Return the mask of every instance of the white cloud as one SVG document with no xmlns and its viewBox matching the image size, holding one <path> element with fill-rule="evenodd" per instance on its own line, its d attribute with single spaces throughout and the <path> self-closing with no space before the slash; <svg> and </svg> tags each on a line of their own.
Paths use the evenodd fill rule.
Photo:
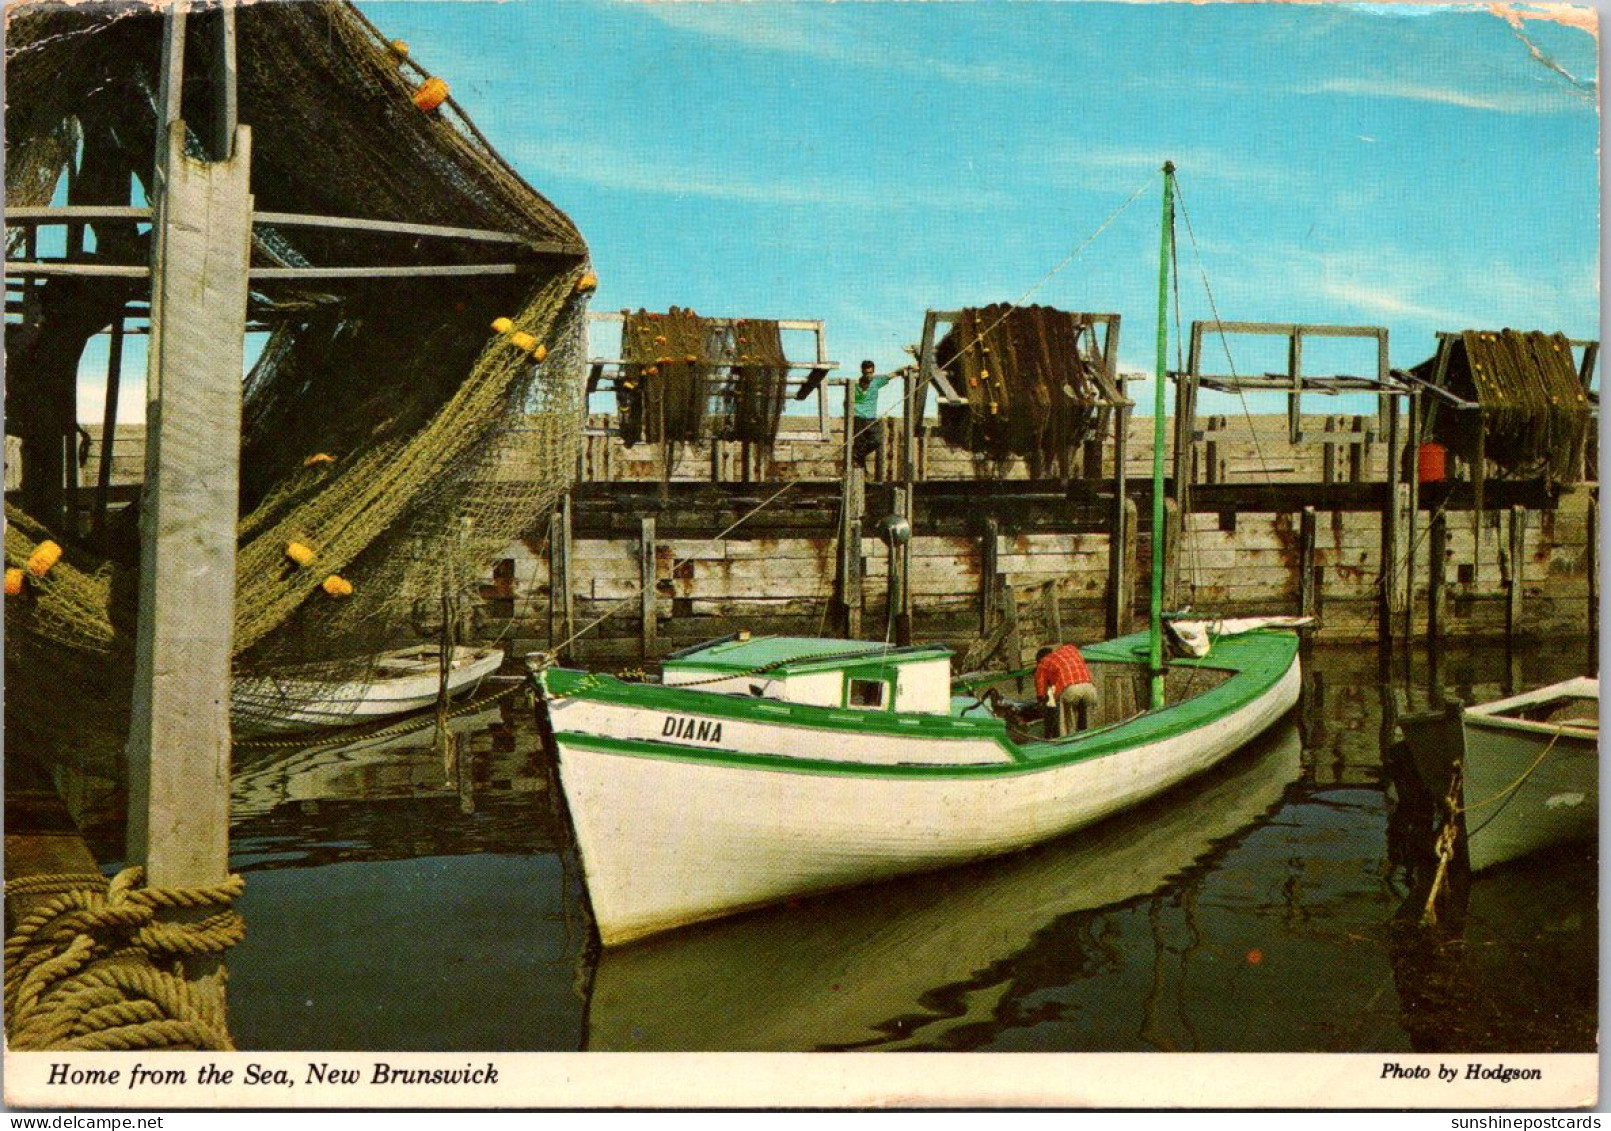
<svg viewBox="0 0 1611 1131">
<path fill-rule="evenodd" d="M 857 20 L 855 6 L 816 4 L 677 2 L 660 1 L 641 5 L 640 11 L 670 27 L 752 49 L 875 68 L 948 81 L 990 85 L 1011 85 L 1034 81 L 1032 76 L 1017 68 L 995 62 L 951 59 L 924 54 L 877 36 Z"/>
<path fill-rule="evenodd" d="M 1565 87 L 1514 88 L 1502 93 L 1482 93 L 1449 85 L 1378 76 L 1368 77 L 1333 78 L 1302 88 L 1301 94 L 1333 94 L 1427 102 L 1473 109 L 1515 114 L 1552 113 L 1578 108 L 1583 104 L 1583 94 Z"/>
<path fill-rule="evenodd" d="M 1224 282 L 1247 294 L 1283 295 L 1295 310 L 1326 311 L 1326 320 L 1339 321 L 1362 317 L 1394 327 L 1411 322 L 1447 329 L 1507 326 L 1596 334 L 1593 297 L 1597 270 L 1593 261 L 1561 264 L 1555 271 L 1523 270 L 1500 258 L 1475 264 L 1429 253 L 1388 248 L 1326 250 L 1288 245 L 1269 245 L 1256 253 L 1239 255 Z"/>
<path fill-rule="evenodd" d="M 824 206 L 883 211 L 919 208 L 973 213 L 1003 205 L 1005 196 L 996 190 L 975 190 L 914 181 L 893 192 L 868 182 L 848 179 L 830 181 L 804 174 L 783 171 L 774 180 L 758 177 L 755 170 L 735 166 L 731 171 L 713 167 L 708 157 L 675 157 L 636 147 L 617 146 L 595 140 L 534 140 L 526 137 L 505 146 L 519 168 L 611 189 L 676 197 L 695 197 L 753 203 Z"/>
</svg>

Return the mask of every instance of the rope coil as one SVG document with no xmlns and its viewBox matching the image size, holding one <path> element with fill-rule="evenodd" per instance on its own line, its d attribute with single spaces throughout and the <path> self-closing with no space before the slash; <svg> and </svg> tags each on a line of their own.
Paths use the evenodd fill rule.
<svg viewBox="0 0 1611 1131">
<path fill-rule="evenodd" d="M 197 994 L 178 969 L 181 958 L 223 953 L 245 938 L 244 919 L 229 906 L 245 887 L 239 874 L 207 887 L 165 888 L 143 887 L 144 869 L 132 866 L 109 880 L 95 873 L 71 873 L 26 877 L 6 883 L 6 896 L 49 896 L 43 904 L 22 918 L 4 946 L 4 999 L 9 1047 L 22 1050 L 233 1049 L 220 1007 Z M 157 921 L 159 910 L 211 911 L 189 922 Z"/>
</svg>

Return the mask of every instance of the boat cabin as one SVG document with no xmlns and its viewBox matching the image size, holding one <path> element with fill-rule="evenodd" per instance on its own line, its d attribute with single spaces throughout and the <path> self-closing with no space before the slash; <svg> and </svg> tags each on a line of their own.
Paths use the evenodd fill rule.
<svg viewBox="0 0 1611 1131">
<path fill-rule="evenodd" d="M 789 637 L 752 637 L 745 634 L 675 652 L 663 662 L 661 680 L 664 685 L 817 706 L 869 711 L 947 715 L 951 710 L 950 649 L 939 645 L 892 647 L 880 642 Z"/>
</svg>

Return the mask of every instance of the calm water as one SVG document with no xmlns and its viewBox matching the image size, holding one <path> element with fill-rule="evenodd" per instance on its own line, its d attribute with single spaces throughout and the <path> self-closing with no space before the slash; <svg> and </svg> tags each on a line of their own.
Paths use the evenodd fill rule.
<svg viewBox="0 0 1611 1131">
<path fill-rule="evenodd" d="M 1460 647 L 1430 672 L 1426 654 L 1396 661 L 1385 683 L 1376 649 L 1316 649 L 1299 713 L 1221 768 L 1134 812 L 1068 839 L 1006 860 L 834 895 L 685 930 L 602 955 L 592 936 L 581 874 L 548 764 L 520 699 L 460 721 L 476 777 L 475 812 L 465 814 L 427 731 L 398 741 L 237 752 L 233 866 L 246 875 L 247 940 L 230 955 L 231 1026 L 242 1049 L 687 1050 L 961 1049 L 976 1050 L 1526 1051 L 1595 1049 L 1597 982 L 1596 846 L 1571 846 L 1480 875 L 1446 912 L 1442 928 L 1417 927 L 1426 846 L 1403 780 L 1383 715 L 1421 703 L 1432 680 L 1470 702 L 1578 674 L 1584 646 L 1507 658 L 1501 648 Z"/>
</svg>

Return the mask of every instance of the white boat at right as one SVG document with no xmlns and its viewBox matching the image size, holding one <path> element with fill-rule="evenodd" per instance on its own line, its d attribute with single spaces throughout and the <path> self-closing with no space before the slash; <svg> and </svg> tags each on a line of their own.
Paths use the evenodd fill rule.
<svg viewBox="0 0 1611 1131">
<path fill-rule="evenodd" d="M 1465 708 L 1462 715 L 1465 745 L 1464 795 L 1471 867 L 1473 873 L 1559 843 L 1593 838 L 1598 826 L 1598 678 L 1581 677 L 1500 700 Z"/>
</svg>

